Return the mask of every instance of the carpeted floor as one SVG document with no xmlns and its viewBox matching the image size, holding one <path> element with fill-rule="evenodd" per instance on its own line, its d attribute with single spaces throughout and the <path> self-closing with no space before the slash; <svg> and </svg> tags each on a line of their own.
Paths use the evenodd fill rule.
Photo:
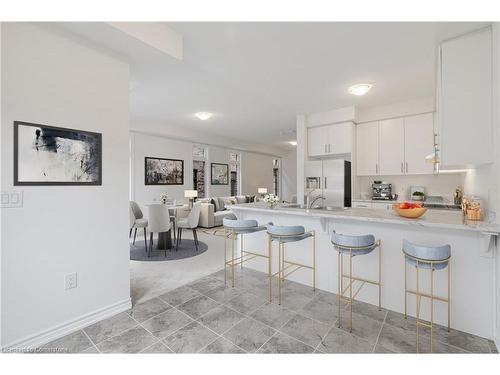
<svg viewBox="0 0 500 375">
<path fill-rule="evenodd" d="M 217 271 L 223 268 L 223 238 L 220 230 L 213 229 L 201 230 L 198 231 L 198 237 L 200 242 L 204 242 L 208 247 L 207 251 L 197 256 L 184 259 L 156 262 L 130 261 L 131 291 L 132 300 L 133 304 L 142 302 L 158 296 L 168 290 L 174 289 Z M 136 241 L 136 246 L 143 246 L 143 237 L 138 234 Z M 183 238 L 192 239 L 192 233 L 185 231 Z"/>
</svg>

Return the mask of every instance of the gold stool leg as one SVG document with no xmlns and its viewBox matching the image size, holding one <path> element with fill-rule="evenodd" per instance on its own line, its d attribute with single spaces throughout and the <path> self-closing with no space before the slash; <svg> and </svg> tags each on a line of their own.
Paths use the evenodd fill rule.
<svg viewBox="0 0 500 375">
<path fill-rule="evenodd" d="M 349 258 L 350 266 L 349 279 L 350 283 L 349 287 L 350 301 L 349 300 L 350 306 L 350 331 L 352 334 L 352 302 L 353 304 L 352 297 L 352 248 L 350 251 L 350 260 Z"/>
<path fill-rule="evenodd" d="M 420 303 L 419 282 L 419 263 L 417 259 L 416 264 L 416 352 L 419 353 L 419 317 Z"/>
<path fill-rule="evenodd" d="M 379 299 L 379 311 L 381 311 L 381 242 L 379 239 L 378 243 L 379 259 L 378 258 L 379 263 L 379 267 L 378 272 L 379 270 L 378 279 Z"/>
<path fill-rule="evenodd" d="M 224 282 L 226 287 L 227 279 L 227 236 L 227 231 L 225 227 L 224 228 Z"/>
<path fill-rule="evenodd" d="M 240 237 L 240 253 L 241 259 L 240 268 L 243 269 L 243 235 L 241 232 Z"/>
<path fill-rule="evenodd" d="M 235 269 L 234 271 L 235 266 L 234 262 L 235 252 L 235 232 L 233 229 L 232 234 L 232 241 L 231 239 L 232 245 L 232 264 L 231 262 L 232 270 L 232 286 L 234 289 L 235 285 Z"/>
<path fill-rule="evenodd" d="M 338 250 L 338 312 L 337 325 L 340 329 L 341 323 L 341 315 L 342 295 L 341 297 L 342 291 L 342 257 L 340 249 L 336 249 Z"/>
<path fill-rule="evenodd" d="M 431 310 L 430 315 L 430 353 L 434 352 L 433 351 L 433 304 L 434 300 L 433 291 L 433 282 L 434 266 L 432 262 L 431 264 L 430 277 L 430 296 L 431 294 L 430 300 L 431 298 L 430 305 Z"/>
<path fill-rule="evenodd" d="M 404 286 L 405 292 L 404 301 L 404 316 L 406 320 L 407 318 L 407 293 L 408 295 L 407 288 L 407 259 L 405 255 L 404 257 Z"/>
<path fill-rule="evenodd" d="M 268 233 L 268 267 L 269 287 L 269 302 L 272 302 L 272 239 L 270 235 Z"/>
<path fill-rule="evenodd" d="M 449 260 L 448 263 L 448 301 L 447 300 L 448 308 L 448 332 L 450 332 L 450 306 L 451 302 L 450 297 L 450 276 L 451 260 Z"/>
<path fill-rule="evenodd" d="M 316 246 L 315 233 L 313 230 L 313 237 L 312 235 L 313 243 L 313 291 L 317 290 L 316 289 Z"/>
<path fill-rule="evenodd" d="M 279 305 L 281 305 L 282 299 L 282 253 L 282 243 L 280 239 L 278 246 L 279 257 L 278 280 L 278 289 Z"/>
</svg>

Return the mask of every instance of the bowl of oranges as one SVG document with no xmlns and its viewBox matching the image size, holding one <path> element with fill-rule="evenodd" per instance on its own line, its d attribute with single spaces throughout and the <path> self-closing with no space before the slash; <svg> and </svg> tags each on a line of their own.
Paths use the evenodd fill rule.
<svg viewBox="0 0 500 375">
<path fill-rule="evenodd" d="M 422 203 L 416 203 L 405 202 L 401 203 L 395 204 L 393 206 L 394 211 L 395 211 L 401 216 L 407 218 L 418 218 L 422 216 L 427 210 L 427 208 L 422 207 Z"/>
</svg>

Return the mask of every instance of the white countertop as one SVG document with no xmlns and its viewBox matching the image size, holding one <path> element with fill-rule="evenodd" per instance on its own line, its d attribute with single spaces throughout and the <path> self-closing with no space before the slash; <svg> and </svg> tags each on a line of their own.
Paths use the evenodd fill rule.
<svg viewBox="0 0 500 375">
<path fill-rule="evenodd" d="M 500 234 L 500 225 L 483 221 L 471 221 L 465 220 L 461 211 L 428 210 L 423 216 L 417 219 L 409 219 L 401 217 L 392 210 L 385 210 L 365 208 L 352 208 L 332 210 L 313 209 L 307 210 L 302 208 L 278 206 L 271 210 L 265 203 L 260 203 L 239 204 L 231 206 L 231 209 L 236 211 L 243 210 L 257 211 L 271 213 L 323 218 L 363 221 L 369 221 L 380 223 L 407 225 L 459 230 L 463 230 L 481 232 L 491 234 Z"/>
</svg>

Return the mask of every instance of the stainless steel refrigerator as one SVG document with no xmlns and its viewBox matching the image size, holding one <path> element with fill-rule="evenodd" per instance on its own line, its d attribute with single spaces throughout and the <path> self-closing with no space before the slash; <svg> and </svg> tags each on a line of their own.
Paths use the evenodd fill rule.
<svg viewBox="0 0 500 375">
<path fill-rule="evenodd" d="M 321 194 L 324 198 L 322 207 L 351 207 L 352 196 L 351 179 L 351 161 L 336 159 L 323 159 L 325 160 L 309 161 L 306 164 L 306 193 L 316 189 L 312 194 L 312 198 Z"/>
</svg>

